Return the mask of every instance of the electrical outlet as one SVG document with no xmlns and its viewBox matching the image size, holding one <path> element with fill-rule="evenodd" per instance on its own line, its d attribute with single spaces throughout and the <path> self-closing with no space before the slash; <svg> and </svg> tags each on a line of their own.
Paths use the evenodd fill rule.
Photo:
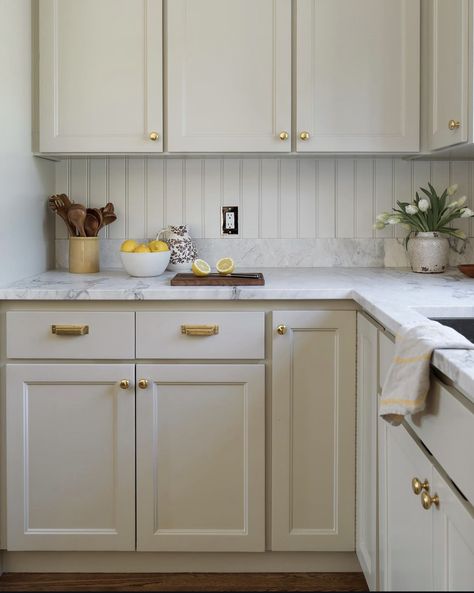
<svg viewBox="0 0 474 593">
<path fill-rule="evenodd" d="M 238 206 L 223 206 L 222 209 L 221 221 L 222 225 L 222 234 L 231 235 L 237 235 L 239 231 L 238 230 Z"/>
</svg>

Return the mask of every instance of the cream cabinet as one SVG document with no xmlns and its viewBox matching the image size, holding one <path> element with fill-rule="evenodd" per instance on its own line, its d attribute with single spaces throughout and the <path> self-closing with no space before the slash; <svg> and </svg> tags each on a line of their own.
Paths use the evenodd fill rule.
<svg viewBox="0 0 474 593">
<path fill-rule="evenodd" d="M 291 0 L 173 0 L 167 4 L 167 58 L 168 152 L 291 152 Z"/>
<path fill-rule="evenodd" d="M 40 0 L 39 18 L 40 58 L 40 130 L 39 151 L 44 152 L 72 153 L 91 152 L 113 153 L 118 152 L 163 152 L 162 97 L 162 0 Z"/>
<path fill-rule="evenodd" d="M 356 501 L 356 552 L 370 590 L 377 590 L 378 555 L 377 453 L 378 393 L 378 328 L 362 314 L 358 312 L 357 317 L 357 437 L 356 444 L 357 458 Z"/>
<path fill-rule="evenodd" d="M 420 9 L 419 0 L 358 0 L 352 3 L 345 0 L 296 0 L 296 63 L 296 146 L 298 152 L 417 152 L 419 148 L 419 75 Z"/>
<path fill-rule="evenodd" d="M 356 320 L 355 311 L 273 311 L 272 318 L 272 488 L 271 550 L 304 551 L 354 551 L 355 469 L 355 366 Z"/>
<path fill-rule="evenodd" d="M 135 427 L 134 366 L 129 364 L 8 364 L 6 372 L 7 480 L 7 550 L 133 550 L 135 546 Z M 129 381 L 130 389 L 120 388 L 120 381 Z"/>
<path fill-rule="evenodd" d="M 431 0 L 423 6 L 426 36 L 423 60 L 423 64 L 426 71 L 426 100 L 422 101 L 427 110 L 424 115 L 426 150 L 441 149 L 472 140 L 472 107 L 469 101 L 469 87 L 473 64 L 470 54 L 469 43 L 470 20 L 469 13 L 470 0 Z"/>
<path fill-rule="evenodd" d="M 227 364 L 165 365 L 137 365 L 138 387 L 137 398 L 137 549 L 141 551 L 265 551 L 265 441 L 264 366 L 259 364 Z"/>
</svg>

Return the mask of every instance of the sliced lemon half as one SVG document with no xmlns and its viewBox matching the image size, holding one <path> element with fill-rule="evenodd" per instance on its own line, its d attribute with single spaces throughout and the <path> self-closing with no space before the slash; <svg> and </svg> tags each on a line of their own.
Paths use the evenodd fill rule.
<svg viewBox="0 0 474 593">
<path fill-rule="evenodd" d="M 231 257 L 226 257 L 219 259 L 217 263 L 216 264 L 216 268 L 220 275 L 227 275 L 232 273 L 233 272 L 235 267 L 234 262 Z"/>
<path fill-rule="evenodd" d="M 195 275 L 201 277 L 206 276 L 211 273 L 211 268 L 209 264 L 205 261 L 201 259 L 195 259 L 192 265 L 192 271 Z"/>
</svg>

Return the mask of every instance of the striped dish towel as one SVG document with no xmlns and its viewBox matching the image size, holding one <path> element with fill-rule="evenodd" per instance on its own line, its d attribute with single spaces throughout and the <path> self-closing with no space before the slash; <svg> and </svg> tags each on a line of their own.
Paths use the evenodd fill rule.
<svg viewBox="0 0 474 593">
<path fill-rule="evenodd" d="M 433 351 L 437 349 L 474 349 L 474 344 L 453 329 L 431 320 L 419 324 L 403 327 L 396 337 L 396 341 L 394 358 L 387 374 L 379 404 L 379 415 L 393 425 L 399 425 L 402 421 L 404 416 L 422 411 L 425 407 L 425 402 L 430 384 L 430 363 Z"/>
</svg>

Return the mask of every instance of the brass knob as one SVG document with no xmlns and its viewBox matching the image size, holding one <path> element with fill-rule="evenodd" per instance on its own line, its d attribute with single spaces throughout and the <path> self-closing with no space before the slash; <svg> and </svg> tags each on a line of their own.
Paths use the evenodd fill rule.
<svg viewBox="0 0 474 593">
<path fill-rule="evenodd" d="M 283 325 L 278 325 L 277 328 L 277 333 L 280 335 L 285 335 L 287 332 L 287 326 Z"/>
<path fill-rule="evenodd" d="M 435 506 L 439 506 L 440 500 L 439 502 L 439 497 L 436 493 L 434 496 L 429 496 L 431 495 L 427 492 L 422 492 L 421 497 L 421 502 L 422 506 L 425 510 L 429 510 L 434 503 Z"/>
<path fill-rule="evenodd" d="M 149 139 L 153 141 L 157 141 L 159 138 L 159 134 L 157 132 L 153 131 L 149 134 Z"/>
<path fill-rule="evenodd" d="M 141 379 L 138 381 L 138 385 L 140 389 L 146 389 L 148 386 L 148 380 L 146 379 Z"/>
<path fill-rule="evenodd" d="M 422 491 L 429 491 L 429 482 L 426 480 L 422 482 L 416 477 L 415 476 L 412 480 L 412 489 L 414 494 L 417 495 L 421 494 Z"/>
<path fill-rule="evenodd" d="M 461 124 L 461 122 L 456 120 L 451 119 L 450 121 L 449 119 L 448 126 L 449 130 L 453 130 L 452 131 L 459 128 Z"/>
<path fill-rule="evenodd" d="M 124 379 L 120 381 L 120 388 L 126 390 L 129 388 L 130 384 L 129 380 L 125 379 Z"/>
<path fill-rule="evenodd" d="M 279 135 L 280 140 L 284 141 L 288 140 L 289 136 L 288 132 L 284 131 L 281 131 Z"/>
<path fill-rule="evenodd" d="M 310 137 L 310 133 L 306 131 L 304 131 L 300 133 L 300 139 L 303 141 L 307 141 Z"/>
</svg>

